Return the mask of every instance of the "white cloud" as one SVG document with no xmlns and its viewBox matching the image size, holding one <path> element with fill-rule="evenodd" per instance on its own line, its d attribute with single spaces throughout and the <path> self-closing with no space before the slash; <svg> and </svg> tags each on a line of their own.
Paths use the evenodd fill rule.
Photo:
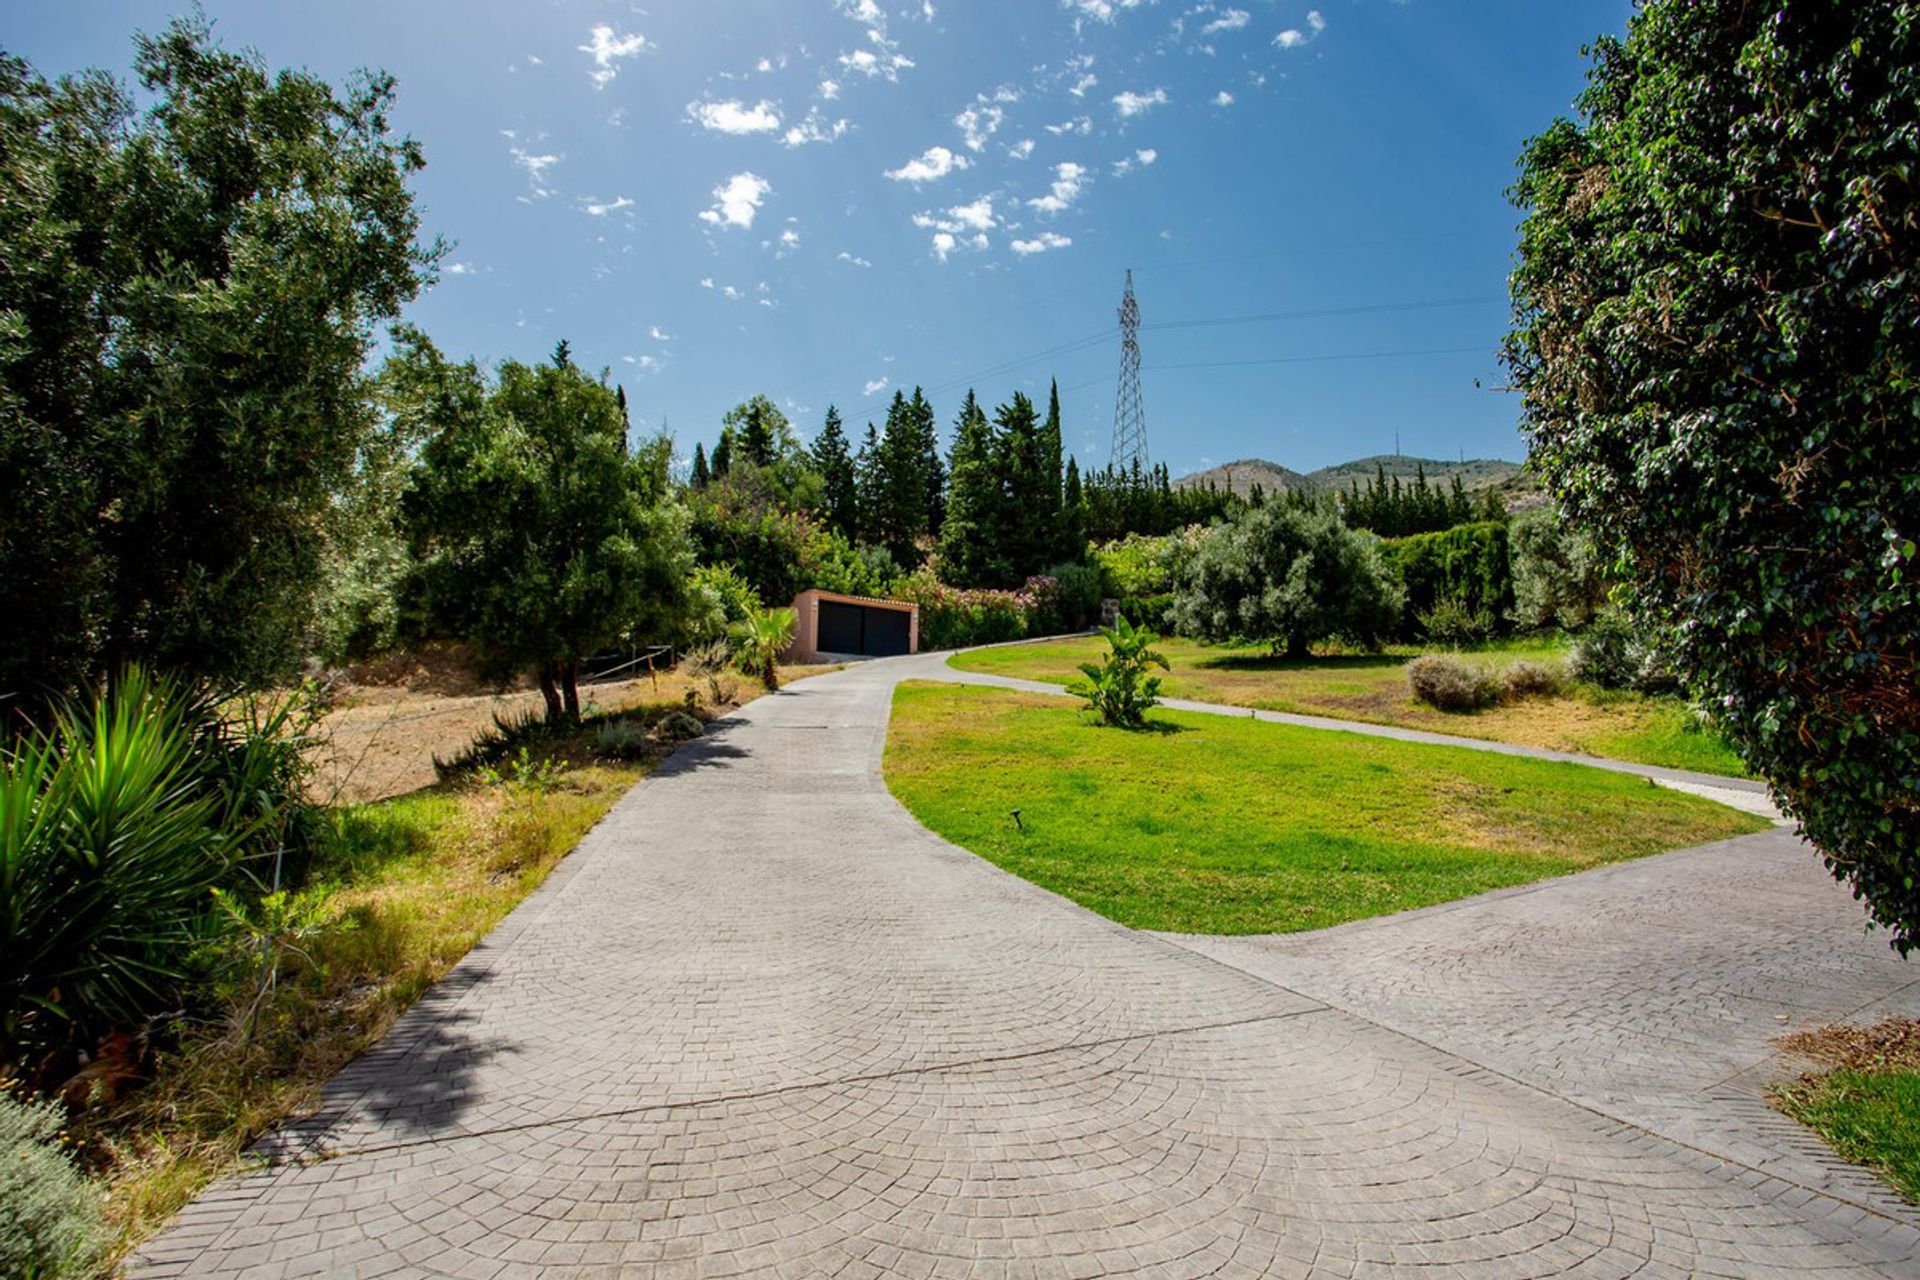
<svg viewBox="0 0 1920 1280">
<path fill-rule="evenodd" d="M 1092 127 L 1091 117 L 1081 116 L 1055 124 L 1044 125 L 1046 131 L 1057 136 L 1071 134 L 1082 136 L 1090 134 Z"/>
<path fill-rule="evenodd" d="M 739 300 L 744 296 L 741 290 L 731 285 L 722 286 L 721 293 L 730 300 Z"/>
<path fill-rule="evenodd" d="M 836 260 L 861 268 L 871 268 L 871 262 L 864 258 L 843 250 L 836 255 Z"/>
<path fill-rule="evenodd" d="M 618 197 L 611 201 L 596 201 L 591 198 L 582 199 L 579 208 L 590 216 L 598 217 L 630 207 L 636 202 L 626 197 Z"/>
<path fill-rule="evenodd" d="M 885 389 L 890 383 L 890 379 L 884 375 L 867 381 L 863 387 L 863 396 L 871 396 Z"/>
<path fill-rule="evenodd" d="M 659 325 L 649 325 L 648 334 L 651 339 L 658 342 L 670 342 L 675 340 L 674 335 L 663 330 Z"/>
<path fill-rule="evenodd" d="M 1031 240 L 1013 240 L 1009 246 L 1017 254 L 1027 256 L 1055 249 L 1070 247 L 1072 243 L 1072 238 L 1049 231 L 1043 231 Z"/>
<path fill-rule="evenodd" d="M 897 81 L 900 70 L 913 68 L 916 64 L 895 49 L 888 49 L 879 54 L 867 49 L 857 49 L 841 56 L 838 60 L 843 69 L 869 77 L 882 77 L 890 81 Z"/>
<path fill-rule="evenodd" d="M 1226 107 L 1232 105 L 1235 101 L 1233 93 L 1223 90 L 1218 92 L 1213 100 L 1213 104 L 1217 107 Z"/>
<path fill-rule="evenodd" d="M 976 152 L 983 150 L 988 140 L 999 127 L 1004 118 L 1004 111 L 998 106 L 981 104 L 969 107 L 954 117 L 953 123 L 963 131 L 966 148 Z"/>
<path fill-rule="evenodd" d="M 536 198 L 544 198 L 553 194 L 552 188 L 547 185 L 545 172 L 562 159 L 560 155 L 546 154 L 532 154 L 516 146 L 509 149 L 514 162 L 527 172 L 529 184 Z"/>
<path fill-rule="evenodd" d="M 1081 18 L 1089 18 L 1105 23 L 1111 23 L 1117 10 L 1137 8 L 1144 0 L 1062 0 L 1062 6 L 1075 11 Z"/>
<path fill-rule="evenodd" d="M 623 362 L 636 367 L 642 372 L 657 374 L 665 368 L 667 363 L 666 358 L 652 355 L 642 355 L 638 356 L 628 355 L 621 358 Z"/>
<path fill-rule="evenodd" d="M 841 88 L 837 81 L 830 79 L 823 79 L 819 85 L 819 96 L 824 100 L 832 100 L 838 97 Z"/>
<path fill-rule="evenodd" d="M 1079 77 L 1075 84 L 1068 89 L 1068 93 L 1076 97 L 1084 97 L 1086 91 L 1098 83 L 1098 77 L 1090 72 Z"/>
<path fill-rule="evenodd" d="M 1147 148 L 1136 151 L 1135 156 L 1139 164 L 1143 166 L 1149 166 L 1156 162 L 1158 154 L 1156 149 Z"/>
<path fill-rule="evenodd" d="M 811 143 L 831 143 L 844 136 L 850 127 L 850 122 L 843 118 L 829 121 L 815 108 L 802 120 L 790 126 L 786 131 L 783 138 L 784 146 L 795 148 Z"/>
<path fill-rule="evenodd" d="M 771 190 L 771 184 L 749 171 L 733 175 L 727 182 L 713 189 L 715 205 L 699 214 L 700 219 L 710 225 L 750 228 L 759 208 Z"/>
<path fill-rule="evenodd" d="M 711 277 L 703 277 L 698 281 L 700 288 L 711 290 L 715 288 L 715 280 Z"/>
<path fill-rule="evenodd" d="M 744 135 L 777 131 L 782 126 L 780 115 L 770 102 L 763 100 L 749 107 L 737 99 L 715 102 L 696 102 L 688 104 L 687 114 L 705 129 L 733 135 Z"/>
<path fill-rule="evenodd" d="M 1087 175 L 1084 166 L 1071 162 L 1063 162 L 1055 167 L 1056 177 L 1047 196 L 1029 199 L 1026 204 L 1043 214 L 1054 215 L 1064 211 L 1074 203 L 1083 188 Z"/>
<path fill-rule="evenodd" d="M 798 247 L 801 237 L 796 229 L 789 227 L 782 231 L 779 240 L 782 246 L 789 249 Z"/>
<path fill-rule="evenodd" d="M 956 170 L 965 169 L 970 166 L 970 162 L 965 155 L 953 153 L 945 147 L 936 145 L 928 148 L 922 155 L 907 162 L 897 169 L 886 171 L 884 176 L 895 181 L 908 181 L 916 184 L 939 179 Z"/>
<path fill-rule="evenodd" d="M 1024 160 L 1032 156 L 1036 143 L 1031 139 L 1023 139 L 1017 143 L 1007 146 L 1006 151 L 1011 158 L 1018 160 Z"/>
<path fill-rule="evenodd" d="M 1168 97 L 1164 88 L 1155 88 L 1151 92 L 1143 94 L 1127 91 L 1114 96 L 1112 100 L 1118 114 L 1122 119 L 1133 117 L 1159 105 L 1168 103 Z"/>
<path fill-rule="evenodd" d="M 451 262 L 444 265 L 441 269 L 446 275 L 456 276 L 474 274 L 477 269 L 466 262 Z"/>
<path fill-rule="evenodd" d="M 647 46 L 646 38 L 640 33 L 620 34 L 610 25 L 600 24 L 590 28 L 589 43 L 578 47 L 581 51 L 589 53 L 596 68 L 589 75 L 596 88 L 602 88 L 618 75 L 618 61 L 637 55 Z"/>
<path fill-rule="evenodd" d="M 1280 32 L 1272 42 L 1275 46 L 1285 49 L 1293 49 L 1304 45 L 1320 35 L 1326 29 L 1326 22 L 1319 10 L 1310 10 L 1307 15 L 1306 22 L 1308 30 L 1304 32 L 1296 28 L 1289 28 Z"/>
<path fill-rule="evenodd" d="M 1239 30 L 1246 27 L 1250 20 L 1250 15 L 1247 11 L 1233 8 L 1229 8 L 1222 11 L 1219 17 L 1202 26 L 1202 35 L 1210 35 L 1225 31 Z"/>
<path fill-rule="evenodd" d="M 914 225 L 924 228 L 936 228 L 950 233 L 975 232 L 992 229 L 996 224 L 991 196 L 983 196 L 968 204 L 949 207 L 944 217 L 925 212 L 913 216 Z"/>
</svg>

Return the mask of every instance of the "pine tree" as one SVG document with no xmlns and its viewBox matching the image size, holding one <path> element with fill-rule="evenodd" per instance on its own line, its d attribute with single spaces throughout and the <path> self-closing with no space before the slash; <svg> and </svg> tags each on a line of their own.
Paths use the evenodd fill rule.
<svg viewBox="0 0 1920 1280">
<path fill-rule="evenodd" d="M 873 540 L 886 548 L 898 564 L 909 569 L 919 563 L 918 539 L 926 527 L 927 485 L 919 426 L 903 392 L 897 391 L 890 406 L 878 453 L 878 492 L 872 532 Z"/>
<path fill-rule="evenodd" d="M 823 427 L 812 448 L 813 460 L 823 479 L 824 514 L 830 526 L 851 539 L 858 536 L 857 481 L 855 467 L 837 408 L 829 405 Z"/>
<path fill-rule="evenodd" d="M 731 466 L 733 443 L 733 430 L 729 427 L 723 427 L 710 459 L 711 473 L 714 478 L 727 476 Z"/>
<path fill-rule="evenodd" d="M 917 385 L 908 410 L 916 431 L 919 447 L 919 465 L 924 484 L 924 531 L 937 540 L 944 518 L 945 506 L 946 473 L 940 450 L 938 429 L 934 410 Z"/>
<path fill-rule="evenodd" d="M 1061 544 L 1065 551 L 1064 560 L 1077 563 L 1085 558 L 1087 549 L 1087 512 L 1081 476 L 1075 459 L 1070 456 L 1067 460 L 1059 522 Z"/>
<path fill-rule="evenodd" d="M 939 543 L 941 576 L 950 584 L 967 587 L 997 584 L 1001 577 L 999 539 L 1003 529 L 1003 485 L 1000 460 L 993 431 L 972 390 L 968 391 L 954 425 L 954 443 L 950 458 L 946 512 Z"/>
<path fill-rule="evenodd" d="M 1010 584 L 1045 569 L 1056 537 L 1057 495 L 1050 505 L 1047 500 L 1048 487 L 1041 460 L 1041 426 L 1034 405 L 1023 393 L 1015 392 L 1011 401 L 998 407 L 993 423 L 998 433 L 1003 466 L 1002 483 L 1005 501 L 1004 561 Z M 1052 492 L 1058 494 L 1057 481 Z"/>
<path fill-rule="evenodd" d="M 1036 450 L 1036 488 L 1044 514 L 1044 526 L 1038 532 L 1038 542 L 1047 547 L 1049 562 L 1078 561 L 1084 553 L 1084 538 L 1074 536 L 1063 521 L 1062 470 L 1063 447 L 1061 410 L 1057 380 L 1053 380 L 1050 386 L 1048 411 L 1039 431 Z"/>
<path fill-rule="evenodd" d="M 705 489 L 711 481 L 711 475 L 703 445 L 697 442 L 695 447 L 690 476 L 690 487 L 696 490 Z"/>
</svg>

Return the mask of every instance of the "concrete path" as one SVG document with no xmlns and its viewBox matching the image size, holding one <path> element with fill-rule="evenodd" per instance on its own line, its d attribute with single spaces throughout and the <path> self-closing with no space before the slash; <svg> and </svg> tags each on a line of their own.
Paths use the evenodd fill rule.
<svg viewBox="0 0 1920 1280">
<path fill-rule="evenodd" d="M 1170 1276 L 1916 1275 L 1920 1219 L 1753 1108 L 1777 1012 L 1798 1024 L 1879 1006 L 1915 1010 L 1912 982 L 1806 852 L 1774 833 L 1377 922 L 1283 939 L 1176 939 L 1124 930 L 993 868 L 921 829 L 886 793 L 877 775 L 892 684 L 928 664 L 899 659 L 815 679 L 749 705 L 629 794 L 555 875 L 327 1092 L 322 1112 L 261 1144 L 279 1165 L 219 1183 L 141 1256 L 147 1275 Z"/>
</svg>

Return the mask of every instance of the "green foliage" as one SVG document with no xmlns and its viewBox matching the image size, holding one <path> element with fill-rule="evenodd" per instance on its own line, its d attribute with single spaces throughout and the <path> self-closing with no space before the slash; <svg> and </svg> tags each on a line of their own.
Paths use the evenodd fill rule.
<svg viewBox="0 0 1920 1280">
<path fill-rule="evenodd" d="M 302 839 L 301 824 L 312 819 L 298 791 L 298 740 L 285 734 L 287 719 L 276 714 L 260 732 L 224 719 L 213 696 L 129 668 L 92 700 L 60 707 L 49 730 L 19 739 L 0 767 L 0 1061 L 15 1062 L 30 1054 L 51 1066 L 76 1049 L 89 1050 L 111 1029 L 134 1027 L 178 1009 L 189 979 L 190 957 L 215 931 L 213 888 L 249 888 L 272 882 L 277 851 Z M 290 882 L 297 867 L 278 869 Z"/>
<path fill-rule="evenodd" d="M 1030 599 L 1022 593 L 989 589 L 966 589 L 950 587 L 924 572 L 895 580 L 888 593 L 891 598 L 919 605 L 919 634 L 921 650 L 940 650 L 1016 640 L 1028 636 Z"/>
<path fill-rule="evenodd" d="M 693 560 L 685 510 L 671 496 L 667 473 L 671 442 L 659 437 L 630 452 L 626 416 L 612 388 L 560 357 L 536 368 L 506 361 L 491 389 L 474 365 L 447 366 L 425 343 L 396 358 L 417 364 L 433 392 L 422 411 L 432 425 L 405 501 L 418 569 L 415 587 L 422 612 L 445 631 L 466 637 L 490 673 L 536 670 L 551 717 L 578 718 L 577 661 L 613 644 L 677 635 L 684 625 Z"/>
<path fill-rule="evenodd" d="M 759 605 L 754 588 L 729 564 L 703 564 L 694 569 L 688 588 L 689 603 L 687 637 L 696 645 L 725 637 L 731 626 L 747 618 Z"/>
<path fill-rule="evenodd" d="M 1164 634 L 1171 630 L 1174 624 L 1175 610 L 1180 597 L 1171 591 L 1147 596 L 1119 598 L 1116 602 L 1117 612 L 1139 620 L 1139 624 Z"/>
<path fill-rule="evenodd" d="M 1398 476 L 1387 477 L 1384 464 L 1377 464 L 1376 473 L 1363 490 L 1355 480 L 1341 500 L 1342 516 L 1351 527 L 1367 529 L 1384 538 L 1400 538 L 1418 534 L 1436 532 L 1487 518 L 1485 505 L 1477 510 L 1457 473 L 1448 489 L 1428 484 L 1422 464 L 1417 464 L 1414 482 L 1403 487 Z"/>
<path fill-rule="evenodd" d="M 1920 942 L 1920 511 L 1920 292 L 1915 292 L 1920 160 L 1920 4 L 1905 0 L 1843 6 L 1812 0 L 1648 0 L 1622 39 L 1597 43 L 1578 121 L 1558 121 L 1527 144 L 1512 197 L 1524 211 L 1520 263 L 1511 278 L 1517 324 L 1505 348 L 1537 467 L 1568 519 L 1625 569 L 1637 611 L 1672 638 L 1672 656 L 1692 696 L 1712 708 L 1717 722 L 1903 954 Z"/>
<path fill-rule="evenodd" d="M 1534 629 L 1558 625 L 1571 630 L 1586 626 L 1605 606 L 1611 585 L 1601 559 L 1589 538 L 1569 526 L 1552 507 L 1543 507 L 1515 517 L 1508 526 L 1514 597 L 1513 619 L 1523 628 Z"/>
<path fill-rule="evenodd" d="M 792 608 L 768 610 L 758 610 L 731 628 L 730 635 L 739 664 L 748 674 L 758 676 L 768 691 L 778 690 L 778 662 L 781 655 L 792 644 L 797 616 Z"/>
<path fill-rule="evenodd" d="M 849 445 L 837 408 L 829 405 L 822 429 L 812 446 L 812 460 L 822 479 L 822 514 L 830 528 L 849 540 L 859 533 L 857 477 Z"/>
<path fill-rule="evenodd" d="M 1608 690 L 1630 690 L 1646 693 L 1667 693 L 1677 689 L 1678 682 L 1660 643 L 1621 609 L 1608 608 L 1576 640 L 1568 660 L 1569 674 L 1574 678 Z"/>
<path fill-rule="evenodd" d="M 955 441 L 950 457 L 947 508 L 939 545 L 940 574 L 945 581 L 957 587 L 977 587 L 1006 580 L 1009 572 L 998 542 L 1005 504 L 997 441 L 991 424 L 969 390 L 954 426 Z"/>
<path fill-rule="evenodd" d="M 1911 1202 L 1920 1203 L 1920 1071 L 1849 1068 L 1840 1068 L 1777 1090 L 1773 1100 L 1789 1115 L 1818 1132 L 1844 1160 L 1878 1170 Z"/>
<path fill-rule="evenodd" d="M 418 146 L 389 132 L 393 79 L 362 74 L 340 92 L 305 71 L 270 72 L 254 55 L 220 49 L 199 16 L 135 40 L 140 100 L 98 70 L 48 83 L 18 58 L 0 58 L 0 476 L 23 477 L 0 507 L 0 689 L 38 695 L 66 690 L 134 658 L 197 674 L 264 680 L 291 670 L 306 639 L 341 508 L 373 421 L 361 374 L 375 324 L 395 316 L 428 276 L 441 250 L 419 246 L 410 178 L 424 163 Z"/>
<path fill-rule="evenodd" d="M 77 1168 L 63 1145 L 63 1112 L 56 1104 L 19 1098 L 10 1082 L 0 1082 L 0 1274 L 25 1280 L 80 1280 L 93 1275 L 106 1244 L 101 1191 Z"/>
<path fill-rule="evenodd" d="M 1405 668 L 1409 691 L 1415 699 L 1443 711 L 1458 712 L 1473 711 L 1490 705 L 1500 696 L 1501 681 L 1484 665 L 1452 656 L 1429 654 L 1414 659 Z"/>
<path fill-rule="evenodd" d="M 1338 635 L 1363 644 L 1374 644 L 1392 631 L 1400 614 L 1401 592 L 1383 566 L 1375 540 L 1347 528 L 1334 513 L 1323 508 L 1277 503 L 1247 509 L 1205 536 L 1187 568 L 1174 614 L 1179 633 L 1203 640 L 1249 639 L 1267 642 L 1275 651 L 1304 657 L 1311 642 Z"/>
<path fill-rule="evenodd" d="M 1121 614 L 1112 628 L 1098 628 L 1109 649 L 1102 662 L 1080 664 L 1085 679 L 1067 685 L 1068 692 L 1087 700 L 1089 709 L 1106 725 L 1125 728 L 1143 728 L 1146 711 L 1157 705 L 1161 679 L 1148 673 L 1150 668 L 1170 669 L 1166 658 L 1152 647 L 1160 640 L 1153 631 L 1135 627 Z"/>
<path fill-rule="evenodd" d="M 1501 695 L 1506 701 L 1515 702 L 1534 697 L 1551 697 L 1561 692 L 1564 684 L 1561 672 L 1555 667 L 1547 664 L 1523 659 L 1513 663 L 1501 674 Z"/>
<path fill-rule="evenodd" d="M 1447 642 L 1464 642 L 1490 634 L 1512 606 L 1513 596 L 1506 525 L 1495 522 L 1482 522 L 1382 542 L 1381 553 L 1398 575 L 1405 592 L 1401 628 L 1409 636 L 1429 635 Z M 1451 632 L 1443 636 L 1428 629 L 1429 618 Z"/>
<path fill-rule="evenodd" d="M 1120 599 L 1161 594 L 1172 590 L 1175 584 L 1168 548 L 1173 535 L 1162 537 L 1130 532 L 1126 536 L 1093 546 L 1090 556 L 1098 571 L 1100 589 L 1105 597 Z"/>
<path fill-rule="evenodd" d="M 1044 635 L 1079 630 L 1089 625 L 1098 618 L 1101 598 L 1098 572 L 1091 567 L 1080 563 L 1064 563 L 1053 566 L 1044 574 L 1028 579 L 1023 593 L 1030 598 L 1028 629 L 1031 634 Z"/>
<path fill-rule="evenodd" d="M 835 529 L 817 536 L 806 550 L 806 568 L 812 587 L 837 593 L 884 598 L 889 584 L 902 572 L 886 548 L 867 544 L 852 544 Z"/>
<path fill-rule="evenodd" d="M 738 683 L 733 671 L 731 646 L 725 639 L 707 642 L 690 649 L 682 659 L 681 670 L 688 677 L 704 686 L 706 698 L 710 706 L 718 707 L 732 703 L 738 691 Z"/>
</svg>

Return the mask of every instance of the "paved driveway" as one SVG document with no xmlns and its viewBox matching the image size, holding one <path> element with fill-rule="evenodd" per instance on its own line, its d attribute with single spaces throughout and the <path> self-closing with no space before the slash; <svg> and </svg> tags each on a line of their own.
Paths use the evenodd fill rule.
<svg viewBox="0 0 1920 1280">
<path fill-rule="evenodd" d="M 219 1183 L 142 1255 L 148 1275 L 1179 1276 L 1914 1275 L 1918 1220 L 1859 1175 L 1837 1169 L 1755 1102 L 1781 1012 L 1797 1025 L 1871 1005 L 1916 1009 L 1911 974 L 1860 932 L 1857 910 L 1784 835 L 1762 836 L 1378 922 L 1285 939 L 1184 939 L 1129 932 L 1005 874 L 918 828 L 877 778 L 892 684 L 930 664 L 900 659 L 815 679 L 751 704 L 627 796 L 552 878 L 328 1092 L 321 1113 L 262 1144 L 279 1165 Z"/>
</svg>

